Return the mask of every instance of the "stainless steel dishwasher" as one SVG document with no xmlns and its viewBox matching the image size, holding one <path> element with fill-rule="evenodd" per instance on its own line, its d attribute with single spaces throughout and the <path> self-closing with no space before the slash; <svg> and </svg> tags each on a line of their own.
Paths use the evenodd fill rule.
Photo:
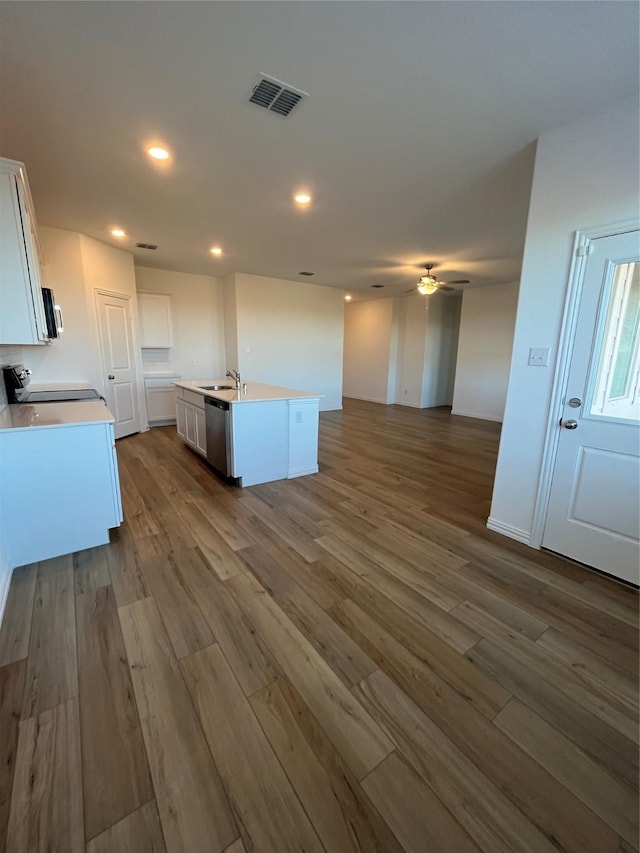
<svg viewBox="0 0 640 853">
<path fill-rule="evenodd" d="M 226 477 L 230 476 L 230 454 L 229 450 L 230 440 L 230 402 L 209 397 L 205 397 L 205 413 L 207 460 L 219 473 Z"/>
</svg>

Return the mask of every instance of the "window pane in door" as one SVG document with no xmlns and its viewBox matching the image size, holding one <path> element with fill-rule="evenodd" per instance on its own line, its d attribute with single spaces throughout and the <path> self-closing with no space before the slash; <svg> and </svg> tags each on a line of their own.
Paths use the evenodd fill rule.
<svg viewBox="0 0 640 853">
<path fill-rule="evenodd" d="M 630 264 L 633 270 L 629 292 L 620 328 L 620 338 L 614 365 L 611 391 L 609 396 L 613 399 L 627 396 L 630 391 L 629 387 L 634 359 L 638 351 L 638 339 L 640 295 L 640 264 Z"/>
<path fill-rule="evenodd" d="M 615 264 L 605 327 L 596 369 L 596 378 L 590 413 L 597 416 L 636 421 L 640 420 L 639 382 L 640 378 L 640 262 Z"/>
</svg>

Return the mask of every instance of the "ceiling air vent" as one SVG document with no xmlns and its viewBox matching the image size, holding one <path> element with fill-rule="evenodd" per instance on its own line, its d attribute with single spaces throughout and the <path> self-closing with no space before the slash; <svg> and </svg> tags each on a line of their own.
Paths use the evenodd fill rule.
<svg viewBox="0 0 640 853">
<path fill-rule="evenodd" d="M 149 250 L 155 250 L 157 249 L 157 245 L 139 242 L 135 244 L 137 248 Z"/>
<path fill-rule="evenodd" d="M 314 272 L 305 271 L 301 271 L 300 273 L 299 271 L 299 275 L 304 276 L 313 276 L 314 274 Z"/>
<path fill-rule="evenodd" d="M 277 114 L 283 117 L 288 117 L 296 106 L 305 98 L 310 95 L 276 79 L 262 74 L 257 82 L 249 99 L 250 102 Z"/>
</svg>

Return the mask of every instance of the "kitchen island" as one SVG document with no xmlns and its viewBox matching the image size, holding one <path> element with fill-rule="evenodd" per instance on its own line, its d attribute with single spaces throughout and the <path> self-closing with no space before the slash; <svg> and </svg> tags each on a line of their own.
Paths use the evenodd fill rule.
<svg viewBox="0 0 640 853">
<path fill-rule="evenodd" d="M 204 457 L 224 476 L 241 487 L 307 475 L 318 472 L 318 424 L 319 402 L 322 395 L 254 382 L 243 382 L 237 391 L 230 380 L 176 381 L 176 417 L 178 434 L 187 445 Z"/>
</svg>

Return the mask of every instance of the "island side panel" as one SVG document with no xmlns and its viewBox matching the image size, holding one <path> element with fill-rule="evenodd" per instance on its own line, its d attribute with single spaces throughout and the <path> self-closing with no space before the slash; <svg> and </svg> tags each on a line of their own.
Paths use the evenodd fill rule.
<svg viewBox="0 0 640 853">
<path fill-rule="evenodd" d="M 298 399 L 288 400 L 288 431 L 289 435 L 288 460 L 288 478 L 293 478 L 318 472 L 318 440 L 319 398 Z"/>
<path fill-rule="evenodd" d="M 288 401 L 284 400 L 268 401 L 244 402 L 231 405 L 231 475 L 242 479 L 242 487 L 287 478 L 289 458 L 288 449 Z"/>
</svg>

